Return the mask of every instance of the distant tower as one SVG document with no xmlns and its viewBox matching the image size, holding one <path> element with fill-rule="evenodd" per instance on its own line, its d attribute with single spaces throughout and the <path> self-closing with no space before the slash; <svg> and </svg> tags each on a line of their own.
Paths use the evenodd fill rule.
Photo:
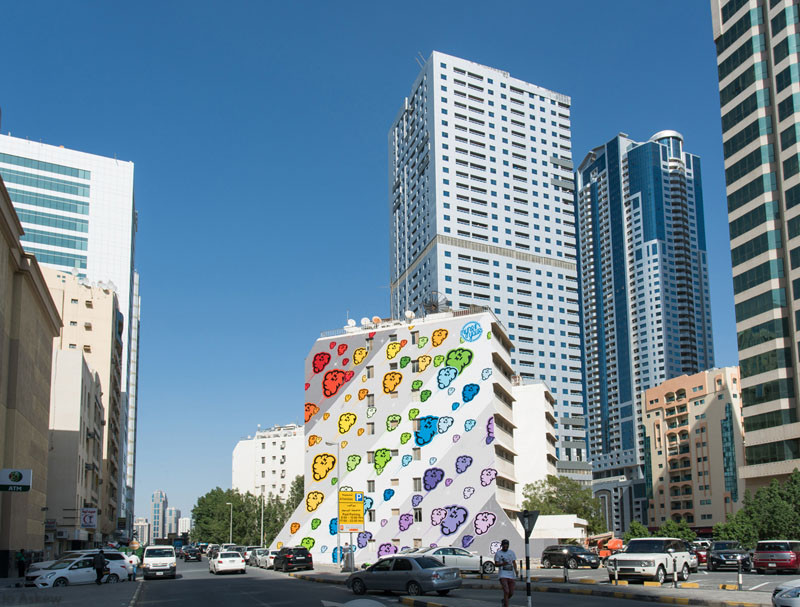
<svg viewBox="0 0 800 607">
<path fill-rule="evenodd" d="M 157 490 L 152 495 L 151 506 L 152 536 L 153 540 L 167 537 L 166 525 L 166 521 L 168 505 L 168 501 L 166 493 L 161 490 Z"/>
</svg>

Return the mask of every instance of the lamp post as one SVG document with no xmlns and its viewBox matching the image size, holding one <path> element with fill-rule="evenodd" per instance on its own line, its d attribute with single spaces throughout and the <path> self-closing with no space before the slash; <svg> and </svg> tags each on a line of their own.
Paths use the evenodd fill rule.
<svg viewBox="0 0 800 607">
<path fill-rule="evenodd" d="M 229 535 L 229 543 L 232 543 L 232 517 L 233 505 L 230 501 L 225 504 L 230 506 L 230 514 Z"/>
<path fill-rule="evenodd" d="M 341 479 L 340 470 L 340 442 L 331 442 L 325 441 L 326 446 L 337 446 L 337 456 L 336 460 L 337 470 L 337 480 L 336 484 L 337 498 L 337 551 L 340 567 L 341 568 L 343 561 L 343 557 L 341 549 L 341 537 L 338 517 L 340 509 L 339 505 L 340 495 L 340 483 Z"/>
<path fill-rule="evenodd" d="M 260 543 L 259 545 L 263 547 L 264 543 L 264 494 L 262 489 L 261 498 L 261 524 Z"/>
</svg>

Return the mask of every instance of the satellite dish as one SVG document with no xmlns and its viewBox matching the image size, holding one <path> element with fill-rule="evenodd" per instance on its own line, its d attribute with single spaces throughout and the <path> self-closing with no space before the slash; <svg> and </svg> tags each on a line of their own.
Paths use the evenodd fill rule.
<svg viewBox="0 0 800 607">
<path fill-rule="evenodd" d="M 368 325 L 370 322 L 369 318 L 365 317 L 363 317 L 360 322 L 361 322 L 361 325 L 364 326 Z"/>
<path fill-rule="evenodd" d="M 410 321 L 411 320 L 415 317 L 415 314 L 413 310 L 406 310 L 404 314 L 406 319 Z"/>
<path fill-rule="evenodd" d="M 356 325 L 356 321 L 353 319 L 348 319 L 347 324 L 348 327 L 355 327 Z"/>
<path fill-rule="evenodd" d="M 377 324 L 381 322 L 381 318 L 379 316 L 375 316 L 372 318 L 372 322 L 375 324 Z"/>
<path fill-rule="evenodd" d="M 435 290 L 429 293 L 422 302 L 423 308 L 426 313 L 433 313 L 449 311 L 450 302 L 444 294 Z"/>
</svg>

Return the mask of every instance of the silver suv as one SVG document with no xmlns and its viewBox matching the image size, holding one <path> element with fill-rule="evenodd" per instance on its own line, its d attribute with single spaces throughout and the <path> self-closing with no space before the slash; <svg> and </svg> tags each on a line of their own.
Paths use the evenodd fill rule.
<svg viewBox="0 0 800 607">
<path fill-rule="evenodd" d="M 615 574 L 621 579 L 650 579 L 662 583 L 675 572 L 680 580 L 688 580 L 691 566 L 691 556 L 683 540 L 676 538 L 660 538 L 651 537 L 630 540 L 625 551 L 609 557 L 607 563 L 610 581 L 615 580 Z"/>
</svg>

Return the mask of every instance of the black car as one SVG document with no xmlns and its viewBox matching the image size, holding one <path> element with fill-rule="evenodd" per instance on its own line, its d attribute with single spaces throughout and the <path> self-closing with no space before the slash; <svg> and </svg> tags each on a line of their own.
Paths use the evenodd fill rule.
<svg viewBox="0 0 800 607">
<path fill-rule="evenodd" d="M 202 559 L 200 551 L 194 548 L 188 548 L 183 550 L 183 558 L 185 562 L 194 561 L 198 561 L 199 563 Z"/>
<path fill-rule="evenodd" d="M 555 545 L 547 547 L 542 553 L 541 562 L 543 568 L 558 567 L 562 567 L 566 564 L 569 569 L 575 569 L 581 566 L 589 566 L 596 570 L 600 565 L 600 560 L 597 555 L 591 552 L 582 546 L 570 545 L 564 545 Z"/>
<path fill-rule="evenodd" d="M 750 571 L 752 564 L 751 555 L 736 541 L 714 541 L 708 551 L 707 564 L 708 571 L 714 571 L 719 569 L 728 568 L 738 570 L 738 563 L 741 559 L 742 570 L 746 571 Z"/>
<path fill-rule="evenodd" d="M 304 547 L 283 547 L 275 557 L 273 567 L 276 571 L 280 570 L 286 572 L 295 569 L 306 569 L 313 570 L 313 562 L 311 553 Z"/>
</svg>

